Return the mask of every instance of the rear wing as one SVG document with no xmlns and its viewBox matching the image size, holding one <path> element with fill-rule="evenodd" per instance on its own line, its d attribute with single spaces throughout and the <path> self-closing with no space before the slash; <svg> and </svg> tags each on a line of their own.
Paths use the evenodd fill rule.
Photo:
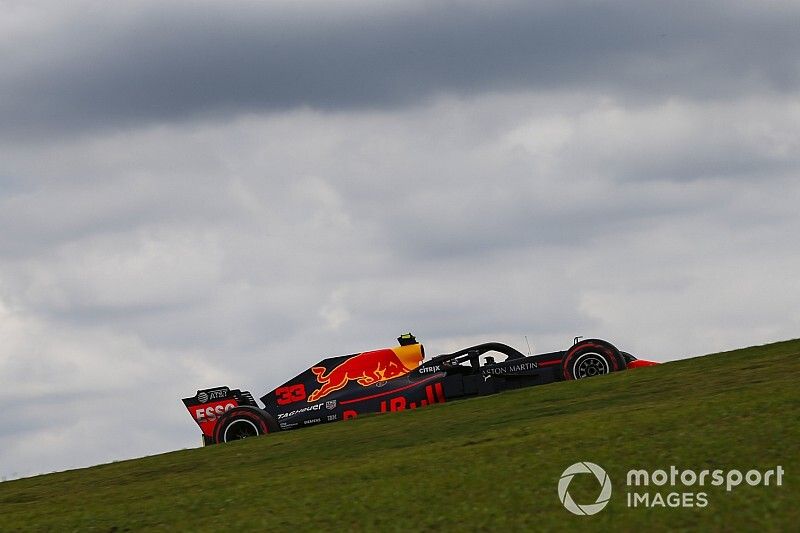
<svg viewBox="0 0 800 533">
<path fill-rule="evenodd" d="M 205 443 L 213 437 L 214 429 L 219 418 L 226 412 L 235 407 L 243 405 L 258 406 L 250 391 L 232 390 L 226 386 L 198 390 L 195 396 L 182 399 L 185 406 L 202 431 Z"/>
</svg>

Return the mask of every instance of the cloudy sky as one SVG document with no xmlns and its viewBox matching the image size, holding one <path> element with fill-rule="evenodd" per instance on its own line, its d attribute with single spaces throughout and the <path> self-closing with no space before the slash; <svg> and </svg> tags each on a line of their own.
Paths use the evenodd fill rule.
<svg viewBox="0 0 800 533">
<path fill-rule="evenodd" d="M 411 0 L 64 2 L 0 0 L 0 454 L 0 477 L 9 478 L 196 446 L 200 433 L 178 400 L 199 388 L 227 384 L 262 394 L 324 356 L 392 345 L 397 334 L 411 329 L 433 354 L 492 339 L 540 350 L 566 349 L 574 335 L 605 337 L 630 352 L 663 361 L 799 336 L 800 303 L 800 6 L 795 2 L 479 1 Z"/>
</svg>

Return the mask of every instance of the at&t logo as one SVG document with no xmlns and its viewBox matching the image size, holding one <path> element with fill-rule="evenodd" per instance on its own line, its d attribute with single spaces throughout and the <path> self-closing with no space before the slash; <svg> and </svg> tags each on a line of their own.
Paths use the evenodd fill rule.
<svg viewBox="0 0 800 533">
<path fill-rule="evenodd" d="M 612 490 L 610 479 L 604 469 L 594 463 L 588 462 L 579 462 L 568 467 L 562 474 L 558 484 L 558 494 L 561 502 L 567 510 L 576 515 L 593 515 L 605 508 L 611 496 Z M 569 486 L 573 478 L 577 474 L 593 474 L 597 480 L 601 487 L 599 495 L 594 503 L 586 504 L 577 504 L 573 499 L 568 491 Z"/>
</svg>

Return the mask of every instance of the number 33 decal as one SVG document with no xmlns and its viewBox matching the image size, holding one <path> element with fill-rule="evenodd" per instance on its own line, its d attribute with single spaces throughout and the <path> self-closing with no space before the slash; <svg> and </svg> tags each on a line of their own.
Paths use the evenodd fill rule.
<svg viewBox="0 0 800 533">
<path fill-rule="evenodd" d="M 306 393 L 304 384 L 296 384 L 277 388 L 275 392 L 277 399 L 277 405 L 285 405 L 306 399 Z"/>
</svg>

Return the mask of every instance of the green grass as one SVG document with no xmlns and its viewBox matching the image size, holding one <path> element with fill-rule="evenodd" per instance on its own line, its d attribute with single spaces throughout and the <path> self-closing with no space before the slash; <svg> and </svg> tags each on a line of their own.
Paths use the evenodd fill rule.
<svg viewBox="0 0 800 533">
<path fill-rule="evenodd" d="M 552 530 L 556 529 L 629 530 L 795 530 L 800 522 L 798 476 L 800 467 L 800 399 L 796 382 L 800 371 L 800 339 L 666 364 L 577 382 L 559 383 L 389 415 L 373 416 L 204 449 L 194 449 L 78 470 L 0 483 L 0 530 L 85 531 L 252 529 L 275 531 L 340 530 Z M 625 475 L 630 468 L 668 468 L 671 464 L 683 469 L 769 469 L 781 464 L 785 470 L 783 487 L 741 486 L 728 493 L 723 487 L 685 488 L 707 492 L 709 503 L 705 508 L 628 508 L 626 502 Z M 576 461 L 592 461 L 606 468 L 615 488 L 610 504 L 596 516 L 582 517 L 569 514 L 559 503 L 556 488 L 562 470 Z M 590 503 L 599 488 L 589 476 L 577 476 L 570 489 L 577 502 Z"/>
</svg>

